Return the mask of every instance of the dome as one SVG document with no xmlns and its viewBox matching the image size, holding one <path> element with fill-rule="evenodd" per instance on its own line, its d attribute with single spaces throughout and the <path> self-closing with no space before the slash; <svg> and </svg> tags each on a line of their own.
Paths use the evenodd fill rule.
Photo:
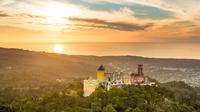
<svg viewBox="0 0 200 112">
<path fill-rule="evenodd" d="M 103 65 L 100 65 L 98 69 L 100 71 L 104 71 L 105 69 Z"/>
</svg>

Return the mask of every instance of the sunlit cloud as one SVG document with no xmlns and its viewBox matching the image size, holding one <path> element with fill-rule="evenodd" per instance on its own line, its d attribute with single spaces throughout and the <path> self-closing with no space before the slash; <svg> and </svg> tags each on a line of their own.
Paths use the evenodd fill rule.
<svg viewBox="0 0 200 112">
<path fill-rule="evenodd" d="M 98 31 L 105 36 L 110 36 L 102 31 L 112 30 L 116 34 L 118 34 L 114 31 L 119 31 L 121 35 L 127 35 L 127 39 L 132 37 L 136 40 L 139 40 L 139 37 L 143 36 L 144 40 L 156 40 L 159 38 L 167 39 L 176 38 L 184 39 L 187 38 L 194 37 L 198 38 L 199 34 L 200 21 L 200 13 L 199 15 L 200 7 L 200 1 L 194 0 L 182 1 L 184 0 L 50 0 L 46 1 L 36 0 L 2 0 L 0 3 L 0 26 L 8 26 L 26 29 L 31 30 L 47 31 L 68 32 L 72 32 L 75 34 L 79 34 L 77 32 L 86 31 L 85 37 L 91 33 Z M 76 36 L 77 38 L 82 36 L 81 34 Z M 124 30 L 123 34 L 120 32 Z"/>
<path fill-rule="evenodd" d="M 75 25 L 78 25 L 76 26 L 86 27 L 97 28 L 110 29 L 122 31 L 131 31 L 144 30 L 152 26 L 152 24 L 141 25 L 132 23 L 118 22 L 109 22 L 104 20 L 94 19 L 77 18 L 70 18 L 69 20 L 80 23 Z"/>
<path fill-rule="evenodd" d="M 0 11 L 0 17 L 8 17 L 9 15 L 2 11 Z"/>
<path fill-rule="evenodd" d="M 15 2 L 15 0 L 1 0 L 0 5 L 1 6 L 3 6 L 11 4 Z"/>
</svg>

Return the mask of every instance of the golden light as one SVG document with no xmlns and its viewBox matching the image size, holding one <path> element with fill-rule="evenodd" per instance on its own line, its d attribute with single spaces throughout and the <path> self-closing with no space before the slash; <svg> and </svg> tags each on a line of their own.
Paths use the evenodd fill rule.
<svg viewBox="0 0 200 112">
<path fill-rule="evenodd" d="M 64 53 L 64 48 L 62 44 L 55 44 L 53 48 L 54 53 Z"/>
<path fill-rule="evenodd" d="M 64 23 L 63 24 L 67 21 L 62 17 L 50 17 L 46 19 L 46 22 L 51 23 L 60 24 Z"/>
<path fill-rule="evenodd" d="M 76 8 L 71 6 L 63 5 L 65 4 L 55 3 L 50 3 L 41 11 L 42 15 L 48 16 L 47 17 L 46 22 L 51 23 L 62 24 L 66 24 L 66 22 L 68 22 L 66 18 L 71 16 L 75 16 L 79 14 L 79 10 Z"/>
</svg>

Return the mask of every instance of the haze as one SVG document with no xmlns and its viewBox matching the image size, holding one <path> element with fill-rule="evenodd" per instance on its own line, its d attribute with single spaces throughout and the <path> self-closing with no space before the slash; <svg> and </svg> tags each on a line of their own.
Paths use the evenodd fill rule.
<svg viewBox="0 0 200 112">
<path fill-rule="evenodd" d="M 0 0 L 0 43 L 15 43 L 24 42 L 22 43 L 36 42 L 45 43 L 49 42 L 54 43 L 51 48 L 57 53 L 63 53 L 63 47 L 60 43 L 71 42 L 146 42 L 187 43 L 194 43 L 194 48 L 200 41 L 200 0 L 123 0 L 41 0 Z M 184 47 L 181 47 L 179 54 L 187 54 L 190 52 L 184 52 Z M 199 52 L 194 50 L 189 54 L 194 55 L 197 55 L 193 57 L 200 57 L 194 52 Z M 27 49 L 23 45 L 21 48 Z M 8 45 L 5 47 L 13 47 Z M 185 46 L 186 49 L 189 46 Z"/>
</svg>

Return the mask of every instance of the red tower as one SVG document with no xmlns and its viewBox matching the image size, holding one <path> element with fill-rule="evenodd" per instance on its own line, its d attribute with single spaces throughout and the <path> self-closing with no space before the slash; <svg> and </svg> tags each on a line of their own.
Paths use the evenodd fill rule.
<svg viewBox="0 0 200 112">
<path fill-rule="evenodd" d="M 140 76 L 144 76 L 143 71 L 143 66 L 144 65 L 140 64 L 138 66 L 138 75 Z"/>
<path fill-rule="evenodd" d="M 139 83 L 145 83 L 145 78 L 143 72 L 143 66 L 144 65 L 140 64 L 138 66 L 138 73 L 136 74 L 132 73 L 131 76 L 131 82 L 134 83 L 138 84 Z"/>
</svg>

